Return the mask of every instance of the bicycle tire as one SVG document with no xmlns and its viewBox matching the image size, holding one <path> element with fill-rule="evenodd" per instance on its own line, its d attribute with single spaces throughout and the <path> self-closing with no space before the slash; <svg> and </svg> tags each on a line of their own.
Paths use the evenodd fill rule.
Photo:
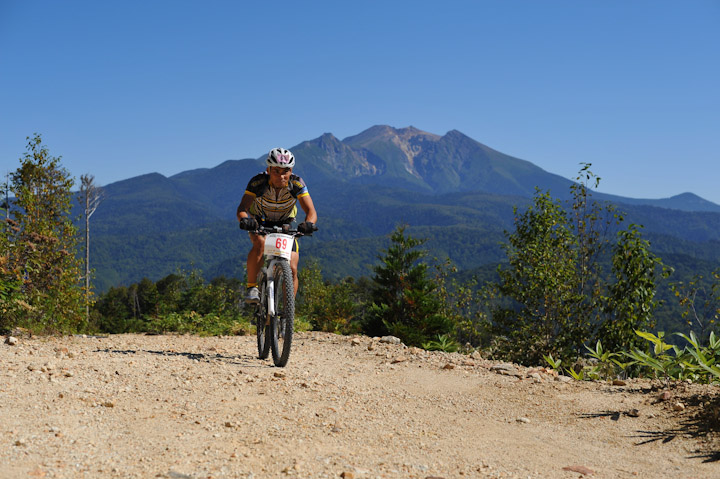
<svg viewBox="0 0 720 479">
<path fill-rule="evenodd" d="M 258 276 L 258 286 L 260 294 L 260 301 L 256 306 L 255 315 L 258 355 L 259 360 L 268 358 L 270 351 L 270 343 L 271 327 L 267 320 L 267 301 L 266 286 L 267 284 L 264 270 Z"/>
<path fill-rule="evenodd" d="M 284 261 L 276 264 L 273 273 L 275 285 L 275 297 L 271 298 L 275 303 L 275 313 L 271 318 L 270 324 L 271 328 L 271 348 L 274 364 L 278 367 L 283 367 L 287 364 L 290 354 L 294 325 L 294 314 L 295 313 L 293 279 L 292 272 L 288 262 Z"/>
</svg>

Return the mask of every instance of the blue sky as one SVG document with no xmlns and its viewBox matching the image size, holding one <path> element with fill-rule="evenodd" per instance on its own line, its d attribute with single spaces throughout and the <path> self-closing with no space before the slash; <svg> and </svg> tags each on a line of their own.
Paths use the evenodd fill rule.
<svg viewBox="0 0 720 479">
<path fill-rule="evenodd" d="M 49 149 L 75 177 L 90 172 L 101 185 L 155 171 L 168 176 L 190 169 L 215 166 L 228 159 L 258 157 L 274 146 L 289 147 L 329 132 L 342 139 L 378 124 L 416 127 L 439 135 L 455 129 L 499 151 L 532 162 L 546 170 L 573 179 L 581 162 L 593 163 L 592 170 L 601 178 L 600 191 L 638 198 L 662 198 L 690 191 L 720 205 L 720 1 L 607 0 L 601 1 L 544 1 L 534 0 L 309 2 L 163 1 L 0 0 L 0 173 L 16 170 L 29 136 L 38 131 Z"/>
</svg>

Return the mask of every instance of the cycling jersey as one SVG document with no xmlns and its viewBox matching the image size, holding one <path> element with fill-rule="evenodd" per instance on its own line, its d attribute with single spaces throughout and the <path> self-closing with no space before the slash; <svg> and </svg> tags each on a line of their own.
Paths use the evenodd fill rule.
<svg viewBox="0 0 720 479">
<path fill-rule="evenodd" d="M 285 188 L 274 188 L 270 183 L 270 177 L 268 173 L 264 172 L 255 176 L 249 181 L 245 193 L 253 196 L 254 200 L 249 209 L 249 213 L 257 218 L 271 222 L 280 222 L 294 219 L 297 214 L 297 198 L 309 195 L 308 189 L 301 177 L 291 174 L 288 184 Z"/>
</svg>

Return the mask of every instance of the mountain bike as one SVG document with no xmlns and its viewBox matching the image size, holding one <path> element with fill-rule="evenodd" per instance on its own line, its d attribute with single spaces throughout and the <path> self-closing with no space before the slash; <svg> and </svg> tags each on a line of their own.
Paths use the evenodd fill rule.
<svg viewBox="0 0 720 479">
<path fill-rule="evenodd" d="M 265 264 L 258 275 L 257 283 L 261 299 L 255 308 L 255 317 L 259 358 L 266 359 L 271 350 L 274 364 L 279 367 L 284 367 L 287 363 L 289 358 L 294 328 L 295 303 L 293 277 L 290 265 L 290 261 L 293 245 L 296 237 L 305 236 L 302 232 L 286 227 L 275 226 L 271 227 L 262 226 L 253 233 L 265 236 L 264 248 Z"/>
</svg>

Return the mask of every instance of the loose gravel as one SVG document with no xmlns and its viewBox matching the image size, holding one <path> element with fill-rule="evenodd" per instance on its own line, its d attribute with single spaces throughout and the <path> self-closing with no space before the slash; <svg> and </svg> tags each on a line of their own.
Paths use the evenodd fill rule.
<svg viewBox="0 0 720 479">
<path fill-rule="evenodd" d="M 720 478 L 720 446 L 715 432 L 705 432 L 702 411 L 716 404 L 717 388 L 685 384 L 668 389 L 647 381 L 577 382 L 542 367 L 528 368 L 485 360 L 477 352 L 470 356 L 408 348 L 392 338 L 346 337 L 316 332 L 297 334 L 287 368 L 274 368 L 272 362 L 256 359 L 255 337 L 219 337 L 128 335 L 101 337 L 8 338 L 0 347 L 0 478 L 354 478 L 634 478 Z"/>
</svg>

